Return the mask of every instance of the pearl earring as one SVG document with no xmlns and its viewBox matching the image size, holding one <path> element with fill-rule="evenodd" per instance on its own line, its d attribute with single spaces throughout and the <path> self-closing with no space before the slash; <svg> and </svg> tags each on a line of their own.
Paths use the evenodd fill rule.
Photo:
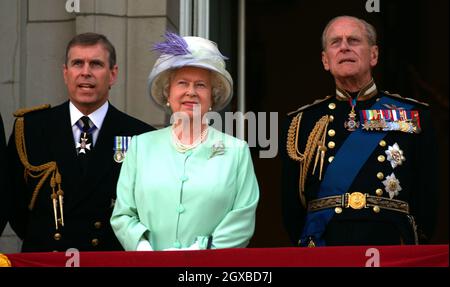
<svg viewBox="0 0 450 287">
<path fill-rule="evenodd" d="M 166 104 L 167 107 L 170 107 L 170 103 L 168 101 Z"/>
<path fill-rule="evenodd" d="M 212 107 L 209 107 L 209 111 L 212 111 Z"/>
</svg>

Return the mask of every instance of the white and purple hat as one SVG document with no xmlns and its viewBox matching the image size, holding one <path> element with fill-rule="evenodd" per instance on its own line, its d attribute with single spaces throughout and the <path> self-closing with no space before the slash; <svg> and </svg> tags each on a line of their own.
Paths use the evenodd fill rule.
<svg viewBox="0 0 450 287">
<path fill-rule="evenodd" d="M 160 105 L 165 107 L 167 100 L 164 90 L 171 70 L 187 66 L 203 68 L 211 71 L 215 73 L 218 80 L 213 89 L 213 104 L 212 109 L 216 111 L 222 110 L 231 100 L 233 92 L 233 81 L 229 73 L 225 68 L 225 58 L 220 52 L 215 43 L 207 39 L 199 37 L 190 37 L 192 36 L 181 37 L 173 33 L 169 32 L 165 34 L 166 41 L 155 44 L 153 50 L 160 52 L 161 54 L 157 60 L 148 78 L 148 87 L 151 97 Z"/>
</svg>

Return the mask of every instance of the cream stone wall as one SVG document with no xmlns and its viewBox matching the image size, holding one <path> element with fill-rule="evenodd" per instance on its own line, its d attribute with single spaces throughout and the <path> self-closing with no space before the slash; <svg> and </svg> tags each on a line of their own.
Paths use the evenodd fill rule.
<svg viewBox="0 0 450 287">
<path fill-rule="evenodd" d="M 119 109 L 156 127 L 163 127 L 168 119 L 164 112 L 151 101 L 147 92 L 147 77 L 157 57 L 151 51 L 152 44 L 162 39 L 161 37 L 167 29 L 178 31 L 179 21 L 179 0 L 80 0 L 80 13 L 70 13 L 66 11 L 66 0 L 7 0 L 0 3 L 0 111 L 4 121 L 6 137 L 11 134 L 14 120 L 12 114 L 16 109 L 47 103 L 54 105 L 60 104 L 68 98 L 62 76 L 62 68 L 66 44 L 76 34 L 89 31 L 105 34 L 116 48 L 119 71 L 118 81 L 111 91 L 109 100 Z M 19 252 L 21 243 L 8 225 L 0 240 L 0 253 L 10 253 Z"/>
</svg>

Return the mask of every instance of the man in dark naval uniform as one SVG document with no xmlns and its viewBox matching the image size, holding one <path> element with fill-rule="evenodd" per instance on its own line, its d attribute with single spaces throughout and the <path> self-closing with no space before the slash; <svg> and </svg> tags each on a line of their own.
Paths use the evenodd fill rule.
<svg viewBox="0 0 450 287">
<path fill-rule="evenodd" d="M 322 60 L 325 70 L 330 71 L 334 78 L 336 86 L 336 94 L 302 107 L 288 114 L 283 137 L 282 155 L 283 161 L 283 178 L 282 195 L 284 223 L 293 244 L 301 246 L 348 245 L 383 245 L 416 244 L 427 241 L 434 229 L 437 192 L 437 169 L 436 148 L 429 110 L 427 104 L 386 92 L 379 91 L 373 80 L 371 69 L 377 64 L 378 54 L 375 28 L 363 20 L 346 15 L 331 20 L 324 30 L 322 38 L 323 45 Z"/>
<path fill-rule="evenodd" d="M 132 136 L 153 130 L 151 126 L 123 113 L 110 104 L 108 100 L 110 87 L 116 82 L 118 72 L 115 49 L 105 36 L 94 33 L 84 33 L 76 36 L 68 43 L 63 71 L 64 80 L 68 90 L 69 100 L 61 105 L 51 108 L 47 105 L 30 109 L 23 109 L 15 112 L 16 120 L 13 133 L 8 144 L 8 157 L 14 181 L 12 190 L 13 202 L 13 210 L 10 215 L 10 224 L 19 237 L 23 239 L 22 252 L 66 251 L 69 247 L 82 251 L 123 250 L 112 230 L 109 222 L 116 196 L 116 185 L 123 159 Z"/>
</svg>

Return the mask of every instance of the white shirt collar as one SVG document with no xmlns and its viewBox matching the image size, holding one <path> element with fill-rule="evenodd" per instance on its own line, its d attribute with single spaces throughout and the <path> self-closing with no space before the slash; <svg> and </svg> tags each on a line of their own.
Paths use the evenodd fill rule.
<svg viewBox="0 0 450 287">
<path fill-rule="evenodd" d="M 109 104 L 107 100 L 103 105 L 92 113 L 88 115 L 89 119 L 93 122 L 97 129 L 98 130 L 100 130 L 107 112 L 108 110 Z M 71 122 L 71 126 L 74 126 L 76 123 L 84 114 L 78 110 L 72 102 L 70 102 L 69 105 Z"/>
</svg>

